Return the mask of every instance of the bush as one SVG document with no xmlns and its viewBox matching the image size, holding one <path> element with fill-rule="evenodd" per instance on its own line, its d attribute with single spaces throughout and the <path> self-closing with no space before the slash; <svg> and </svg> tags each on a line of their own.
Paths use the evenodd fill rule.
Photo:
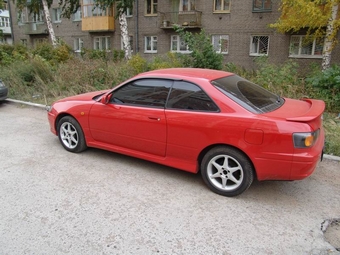
<svg viewBox="0 0 340 255">
<path fill-rule="evenodd" d="M 206 34 L 204 30 L 201 30 L 200 33 L 196 33 L 196 34 L 186 31 L 182 28 L 175 28 L 176 32 L 178 32 L 181 37 L 186 43 L 191 53 L 189 54 L 190 58 L 184 57 L 184 61 L 185 65 L 190 66 L 197 68 L 204 68 L 211 69 L 222 70 L 223 65 L 222 64 L 223 60 L 223 56 L 215 51 L 211 42 L 210 36 Z"/>
<path fill-rule="evenodd" d="M 307 83 L 314 89 L 314 93 L 324 100 L 326 104 L 328 110 L 332 112 L 340 112 L 340 65 L 333 65 L 333 66 L 323 71 L 320 71 L 315 73 L 306 79 Z"/>
<path fill-rule="evenodd" d="M 260 57 L 255 60 L 258 67 L 257 71 L 255 72 L 255 76 L 252 81 L 279 95 L 287 97 L 298 98 L 305 96 L 306 90 L 305 92 L 304 80 L 298 76 L 298 64 L 293 61 L 288 61 L 280 65 L 276 65 L 268 63 L 268 58 L 264 56 L 265 57 Z"/>
</svg>

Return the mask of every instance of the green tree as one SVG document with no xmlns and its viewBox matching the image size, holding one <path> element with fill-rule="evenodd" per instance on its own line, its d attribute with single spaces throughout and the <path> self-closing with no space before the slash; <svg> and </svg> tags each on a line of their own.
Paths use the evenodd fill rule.
<svg viewBox="0 0 340 255">
<path fill-rule="evenodd" d="M 281 16 L 277 22 L 269 26 L 275 28 L 280 32 L 284 33 L 287 32 L 297 32 L 303 29 L 307 29 L 307 38 L 312 39 L 324 39 L 322 69 L 324 70 L 330 67 L 330 64 L 332 51 L 337 42 L 337 35 L 340 27 L 339 8 L 340 0 L 282 0 L 280 9 L 282 10 Z"/>
<path fill-rule="evenodd" d="M 178 32 L 180 36 L 185 42 L 188 46 L 189 50 L 191 51 L 190 56 L 191 57 L 189 65 L 196 68 L 204 68 L 220 70 L 222 69 L 222 65 L 223 57 L 222 55 L 217 53 L 214 49 L 209 35 L 206 34 L 204 30 L 201 30 L 200 33 L 192 33 L 184 30 L 183 28 L 175 27 L 176 32 Z"/>
</svg>

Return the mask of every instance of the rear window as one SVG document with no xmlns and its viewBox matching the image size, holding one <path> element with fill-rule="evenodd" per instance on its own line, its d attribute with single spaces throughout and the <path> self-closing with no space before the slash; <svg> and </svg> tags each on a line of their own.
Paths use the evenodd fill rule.
<svg viewBox="0 0 340 255">
<path fill-rule="evenodd" d="M 236 75 L 225 77 L 212 81 L 212 84 L 216 87 L 223 93 L 227 96 L 246 109 L 254 113 L 264 113 L 273 111 L 277 109 L 283 105 L 284 99 L 268 91 L 260 86 L 253 83 L 247 80 Z"/>
</svg>

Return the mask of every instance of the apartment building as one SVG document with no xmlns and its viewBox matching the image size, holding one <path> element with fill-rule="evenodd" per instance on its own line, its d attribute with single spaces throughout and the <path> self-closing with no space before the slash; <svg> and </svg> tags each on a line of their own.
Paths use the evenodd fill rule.
<svg viewBox="0 0 340 255">
<path fill-rule="evenodd" d="M 313 41 L 307 44 L 303 43 L 304 33 L 294 34 L 281 34 L 272 29 L 268 25 L 275 22 L 280 16 L 279 7 L 281 1 L 263 0 L 135 0 L 133 9 L 127 13 L 129 35 L 133 53 L 138 53 L 144 57 L 149 58 L 171 51 L 186 54 L 189 50 L 183 41 L 173 29 L 174 24 L 184 27 L 187 31 L 198 32 L 203 28 L 211 38 L 214 49 L 224 56 L 225 62 L 230 62 L 248 68 L 253 68 L 255 57 L 266 55 L 272 63 L 282 63 L 289 59 L 296 59 L 301 66 L 308 66 L 312 63 L 320 64 L 322 59 L 322 42 Z M 61 17 L 61 9 L 56 0 L 50 10 L 55 34 L 73 48 L 75 52 L 79 52 L 83 48 L 103 50 L 122 49 L 121 36 L 119 24 L 115 17 L 114 7 L 103 10 L 95 7 L 93 0 L 82 0 L 80 9 L 69 19 Z M 15 44 L 20 42 L 32 47 L 37 43 L 48 38 L 48 31 L 43 14 L 32 16 L 25 9 L 20 16 L 16 10 L 12 8 L 13 31 Z M 332 63 L 340 63 L 340 47 L 338 46 L 334 49 Z"/>
<path fill-rule="evenodd" d="M 6 0 L 4 3 L 3 9 L 0 9 L 0 29 L 2 33 L 2 36 L 0 36 L 0 44 L 11 44 L 13 43 L 12 36 L 11 24 L 10 19 L 9 4 Z"/>
</svg>

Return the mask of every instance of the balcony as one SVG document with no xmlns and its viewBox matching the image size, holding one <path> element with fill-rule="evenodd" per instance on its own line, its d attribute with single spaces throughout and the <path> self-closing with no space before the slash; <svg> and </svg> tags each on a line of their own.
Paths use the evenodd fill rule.
<svg viewBox="0 0 340 255">
<path fill-rule="evenodd" d="M 43 22 L 38 22 L 40 23 L 34 22 L 24 23 L 24 33 L 28 35 L 39 35 L 39 34 L 43 35 L 47 35 L 48 33 L 47 25 Z"/>
<path fill-rule="evenodd" d="M 105 31 L 113 31 L 115 27 L 114 26 L 114 17 L 112 16 L 96 16 L 98 17 L 92 16 L 94 17 L 83 17 L 82 20 L 82 31 L 96 32 Z"/>
<path fill-rule="evenodd" d="M 173 29 L 174 24 L 175 25 L 184 28 L 200 28 L 202 27 L 201 22 L 202 11 L 190 11 L 186 12 L 182 11 L 183 12 L 160 12 L 160 28 L 165 29 Z"/>
<path fill-rule="evenodd" d="M 8 35 L 6 34 L 11 34 L 11 28 L 8 26 L 0 26 L 0 30 L 2 30 L 3 34 Z"/>
<path fill-rule="evenodd" d="M 114 11 L 112 7 L 108 7 L 103 9 L 100 7 L 96 6 L 93 2 L 93 0 L 83 0 L 82 11 L 82 31 L 96 32 L 107 31 L 114 31 L 115 27 L 114 18 Z"/>
</svg>

